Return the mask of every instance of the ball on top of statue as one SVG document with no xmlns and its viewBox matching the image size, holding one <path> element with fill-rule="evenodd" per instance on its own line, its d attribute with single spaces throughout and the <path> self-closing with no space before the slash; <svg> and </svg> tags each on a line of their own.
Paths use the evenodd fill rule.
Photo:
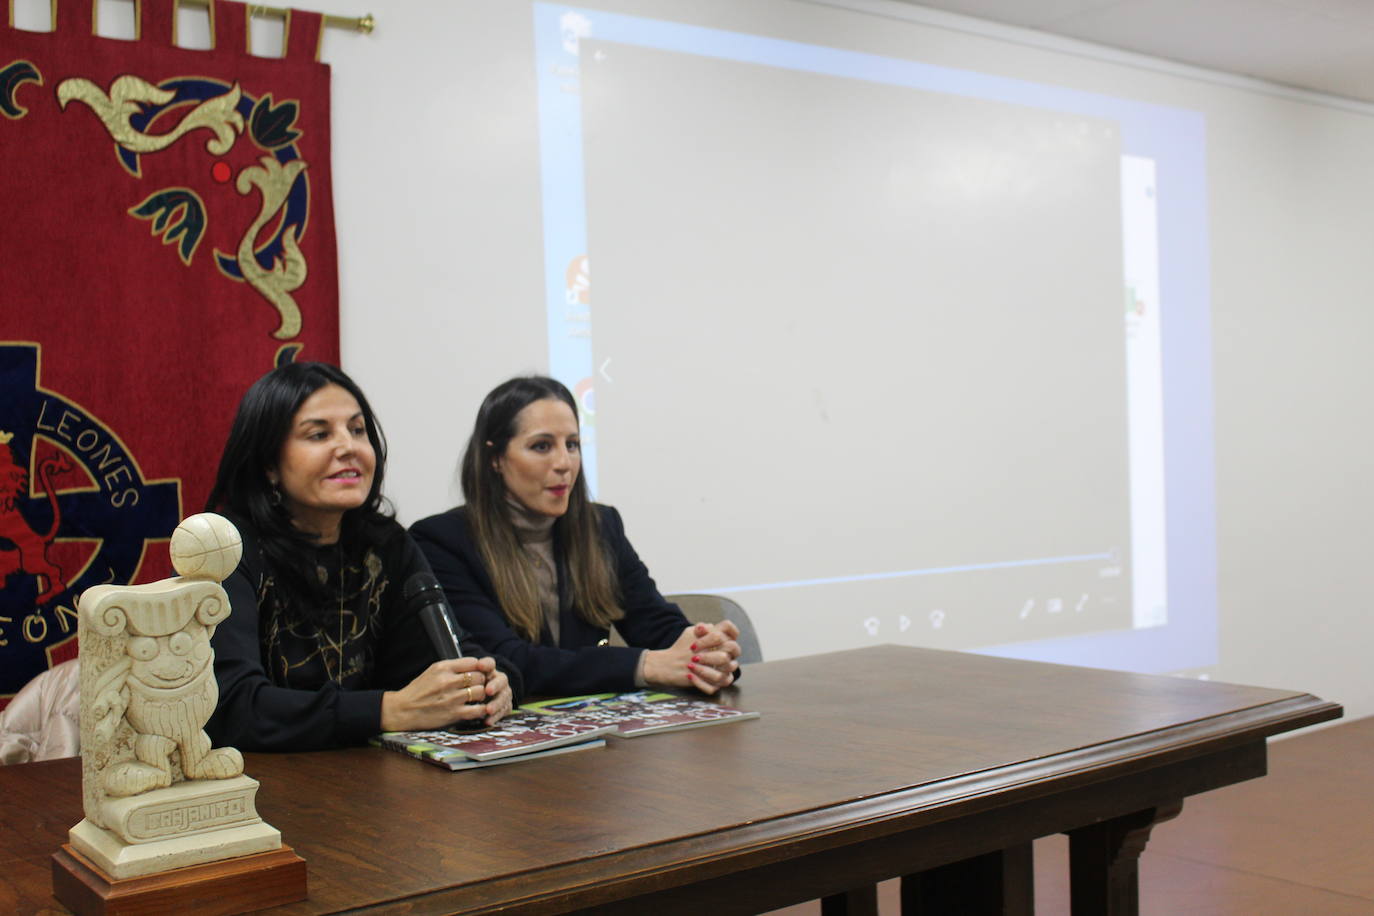
<svg viewBox="0 0 1374 916">
<path fill-rule="evenodd" d="M 222 581 L 230 575 L 238 565 L 242 551 L 241 537 L 236 528 L 225 517 L 212 513 L 201 513 L 185 518 L 173 533 L 169 547 L 172 564 L 177 573 L 184 577 Z"/>
</svg>

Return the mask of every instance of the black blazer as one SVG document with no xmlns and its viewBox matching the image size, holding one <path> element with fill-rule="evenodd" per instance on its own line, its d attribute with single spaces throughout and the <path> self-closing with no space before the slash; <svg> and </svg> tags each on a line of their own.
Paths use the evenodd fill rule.
<svg viewBox="0 0 1374 916">
<path fill-rule="evenodd" d="M 444 589 L 463 630 L 475 640 L 514 663 L 523 675 L 526 694 L 553 696 L 632 690 L 641 650 L 668 648 L 690 624 L 679 608 L 663 599 L 644 565 L 625 536 L 623 522 L 615 508 L 597 504 L 601 533 L 618 578 L 619 596 L 626 617 L 614 624 L 629 647 L 600 645 L 610 632 L 585 621 L 567 595 L 568 579 L 555 532 L 555 550 L 560 598 L 560 638 L 556 646 L 546 625 L 537 644 L 527 640 L 513 629 L 499 604 L 492 582 L 471 532 L 464 506 L 416 522 L 409 530 Z"/>
</svg>

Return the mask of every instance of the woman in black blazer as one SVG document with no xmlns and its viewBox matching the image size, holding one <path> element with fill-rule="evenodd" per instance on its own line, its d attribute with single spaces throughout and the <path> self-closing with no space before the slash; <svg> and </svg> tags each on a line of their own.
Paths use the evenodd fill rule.
<svg viewBox="0 0 1374 916">
<path fill-rule="evenodd" d="M 484 399 L 463 458 L 461 480 L 467 504 L 417 522 L 410 530 L 445 590 L 462 628 L 473 638 L 520 668 L 527 694 L 560 695 L 629 690 L 639 686 L 693 687 L 709 695 L 732 683 L 738 673 L 738 631 L 732 622 L 690 624 L 677 606 L 665 600 L 627 539 L 617 510 L 590 502 L 580 470 L 579 431 L 575 401 L 564 385 L 547 377 L 515 378 L 497 387 Z M 619 631 L 627 647 L 606 645 L 611 625 Z"/>
</svg>

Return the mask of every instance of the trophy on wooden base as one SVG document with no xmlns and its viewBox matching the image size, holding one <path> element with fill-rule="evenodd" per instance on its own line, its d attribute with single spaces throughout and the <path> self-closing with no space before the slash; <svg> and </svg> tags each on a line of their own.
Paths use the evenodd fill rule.
<svg viewBox="0 0 1374 916">
<path fill-rule="evenodd" d="M 305 898 L 305 862 L 282 844 L 279 831 L 262 821 L 254 807 L 258 782 L 243 773 L 243 757 L 236 748 L 214 748 L 203 729 L 219 699 L 209 638 L 231 610 L 222 582 L 236 567 L 242 551 L 238 532 L 225 518 L 207 513 L 185 519 L 171 537 L 170 552 L 178 577 L 143 586 L 93 586 L 80 597 L 78 619 L 81 665 L 81 734 L 84 819 L 69 831 L 69 841 L 53 858 L 54 896 L 78 914 L 127 911 L 131 904 L 166 906 L 185 912 L 229 914 Z"/>
</svg>

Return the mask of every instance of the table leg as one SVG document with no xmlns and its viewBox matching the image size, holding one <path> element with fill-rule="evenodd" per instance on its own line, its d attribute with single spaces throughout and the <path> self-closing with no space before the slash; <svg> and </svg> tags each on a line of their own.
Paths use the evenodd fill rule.
<svg viewBox="0 0 1374 916">
<path fill-rule="evenodd" d="M 1181 800 L 1070 831 L 1070 868 L 1071 910 L 1074 916 L 1137 916 L 1139 911 L 1138 888 L 1138 864 L 1153 827 L 1178 815 L 1182 807 Z"/>
<path fill-rule="evenodd" d="M 903 877 L 901 885 L 901 911 L 904 916 L 939 916 L 943 914 L 986 914 L 990 916 L 1031 916 L 1034 910 L 1032 846 L 1025 843 Z"/>
<path fill-rule="evenodd" d="M 878 916 L 877 889 L 875 885 L 868 886 L 851 890 L 847 892 L 823 897 L 821 901 L 821 916 Z"/>
</svg>

